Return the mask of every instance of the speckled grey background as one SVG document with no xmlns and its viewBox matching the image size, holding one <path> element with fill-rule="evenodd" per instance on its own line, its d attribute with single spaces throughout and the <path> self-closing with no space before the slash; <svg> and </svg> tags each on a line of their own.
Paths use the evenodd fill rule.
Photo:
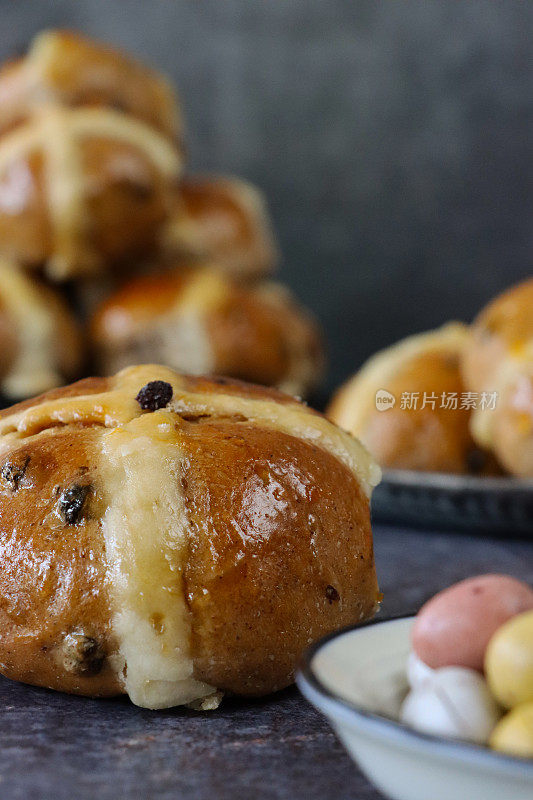
<svg viewBox="0 0 533 800">
<path fill-rule="evenodd" d="M 76 0 L 51 2 L 0 0 L 1 30 L 0 56 L 22 48 L 32 33 L 45 26 L 75 27 L 133 50 L 171 75 L 180 86 L 187 113 L 191 167 L 236 172 L 257 182 L 267 190 L 285 257 L 282 275 L 319 316 L 327 329 L 331 360 L 330 387 L 356 367 L 367 354 L 403 335 L 435 325 L 450 317 L 467 319 L 496 291 L 531 272 L 531 156 L 533 4 L 516 0 L 470 0 L 460 3 L 439 0 L 151 0 Z"/>
</svg>

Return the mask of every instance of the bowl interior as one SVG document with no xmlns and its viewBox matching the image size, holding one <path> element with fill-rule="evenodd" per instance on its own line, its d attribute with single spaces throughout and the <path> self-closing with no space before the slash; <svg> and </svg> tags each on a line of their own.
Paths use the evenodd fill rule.
<svg viewBox="0 0 533 800">
<path fill-rule="evenodd" d="M 407 692 L 406 666 L 410 648 L 410 631 L 414 621 L 414 617 L 371 624 L 355 630 L 347 631 L 331 638 L 316 651 L 311 661 L 311 670 L 323 687 L 333 695 L 341 698 L 365 711 L 394 719 L 398 718 L 401 703 Z"/>
</svg>

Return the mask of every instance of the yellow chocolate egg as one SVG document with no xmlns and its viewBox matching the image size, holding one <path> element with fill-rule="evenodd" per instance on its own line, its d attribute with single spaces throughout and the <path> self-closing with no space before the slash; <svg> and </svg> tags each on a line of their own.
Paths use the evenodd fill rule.
<svg viewBox="0 0 533 800">
<path fill-rule="evenodd" d="M 490 746 L 494 749 L 510 755 L 528 758 L 533 758 L 533 701 L 518 706 L 504 716 L 495 727 L 490 738 Z"/>
<path fill-rule="evenodd" d="M 485 674 L 491 690 L 498 701 L 506 708 L 513 708 L 518 705 L 533 701 L 533 611 L 528 611 L 512 618 L 498 629 L 489 642 L 486 652 L 485 661 Z"/>
</svg>

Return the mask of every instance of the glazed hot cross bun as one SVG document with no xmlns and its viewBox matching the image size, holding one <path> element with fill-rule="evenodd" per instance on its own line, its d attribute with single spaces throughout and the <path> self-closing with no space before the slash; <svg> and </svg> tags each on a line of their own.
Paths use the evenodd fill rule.
<svg viewBox="0 0 533 800">
<path fill-rule="evenodd" d="M 92 378 L 0 412 L 0 669 L 5 676 L 28 683 L 93 697 L 127 693 L 135 704 L 153 709 L 197 701 L 204 708 L 216 707 L 222 692 L 259 696 L 290 684 L 297 659 L 310 642 L 329 631 L 371 617 L 378 604 L 368 500 L 380 471 L 361 444 L 317 413 L 285 395 L 238 382 L 185 377 L 162 366 L 130 367 L 112 378 Z"/>
<path fill-rule="evenodd" d="M 139 120 L 112 109 L 95 107 L 70 108 L 46 107 L 0 139 L 0 252 L 29 266 L 45 266 L 48 275 L 55 280 L 64 280 L 97 272 L 125 258 L 149 249 L 157 240 L 159 227 L 167 218 L 173 189 L 181 169 L 181 155 L 166 137 Z"/>
<path fill-rule="evenodd" d="M 165 234 L 165 246 L 168 251 L 184 259 L 214 260 L 219 267 L 234 277 L 248 279 L 273 273 L 278 261 L 278 251 L 264 196 L 258 189 L 244 180 L 229 176 L 203 175 L 185 177 L 180 185 L 174 211 Z"/>
<path fill-rule="evenodd" d="M 339 425 L 361 439 L 382 467 L 427 471 L 460 473 L 492 471 L 491 459 L 474 444 L 469 431 L 470 410 L 461 406 L 461 395 L 464 389 L 460 373 L 460 358 L 468 339 L 468 329 L 460 323 L 450 323 L 436 330 L 412 336 L 373 356 L 352 379 L 342 386 L 333 399 L 327 412 L 328 416 Z M 395 402 L 384 410 L 376 405 L 376 393 L 382 389 L 394 396 Z M 403 394 L 416 397 L 416 406 L 402 405 L 401 399 Z M 450 403 L 442 402 L 442 395 L 456 398 Z M 428 401 L 431 396 L 437 399 Z"/>
<path fill-rule="evenodd" d="M 469 389 L 478 393 L 496 394 L 497 398 L 493 409 L 483 411 L 479 410 L 473 413 L 471 427 L 473 436 L 480 446 L 490 448 L 500 462 L 510 473 L 526 477 L 533 477 L 533 279 L 529 279 L 511 288 L 493 300 L 479 315 L 473 324 L 471 340 L 464 353 L 462 369 L 465 382 Z"/>
<path fill-rule="evenodd" d="M 317 325 L 294 301 L 286 289 L 276 284 L 245 286 L 236 282 L 213 265 L 177 267 L 163 274 L 143 276 L 132 280 L 105 301 L 94 314 L 91 326 L 91 339 L 97 368 L 101 374 L 110 374 L 130 364 L 156 361 L 192 374 L 223 374 L 275 387 L 294 395 L 304 396 L 317 384 L 323 370 L 323 356 Z"/>
<path fill-rule="evenodd" d="M 60 294 L 19 270 L 16 265 L 0 258 L 0 392 L 13 401 L 25 398 L 63 384 L 65 380 L 78 377 L 82 361 L 81 336 L 77 324 Z"/>
<path fill-rule="evenodd" d="M 55 105 L 65 107 L 93 106 L 108 107 L 133 116 L 171 138 L 180 139 L 182 134 L 182 123 L 175 93 L 165 78 L 133 59 L 107 46 L 68 31 L 53 30 L 41 32 L 33 41 L 26 56 L 6 64 L 0 71 L 0 134 L 30 117 L 45 106 Z"/>
</svg>

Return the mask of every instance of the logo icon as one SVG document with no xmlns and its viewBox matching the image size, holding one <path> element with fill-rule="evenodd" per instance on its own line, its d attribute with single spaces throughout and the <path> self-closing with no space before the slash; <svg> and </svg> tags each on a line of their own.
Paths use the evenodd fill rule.
<svg viewBox="0 0 533 800">
<path fill-rule="evenodd" d="M 396 402 L 396 398 L 393 394 L 388 391 L 384 389 L 380 389 L 376 392 L 375 399 L 375 403 L 377 411 L 385 411 L 389 410 L 393 408 Z"/>
</svg>

